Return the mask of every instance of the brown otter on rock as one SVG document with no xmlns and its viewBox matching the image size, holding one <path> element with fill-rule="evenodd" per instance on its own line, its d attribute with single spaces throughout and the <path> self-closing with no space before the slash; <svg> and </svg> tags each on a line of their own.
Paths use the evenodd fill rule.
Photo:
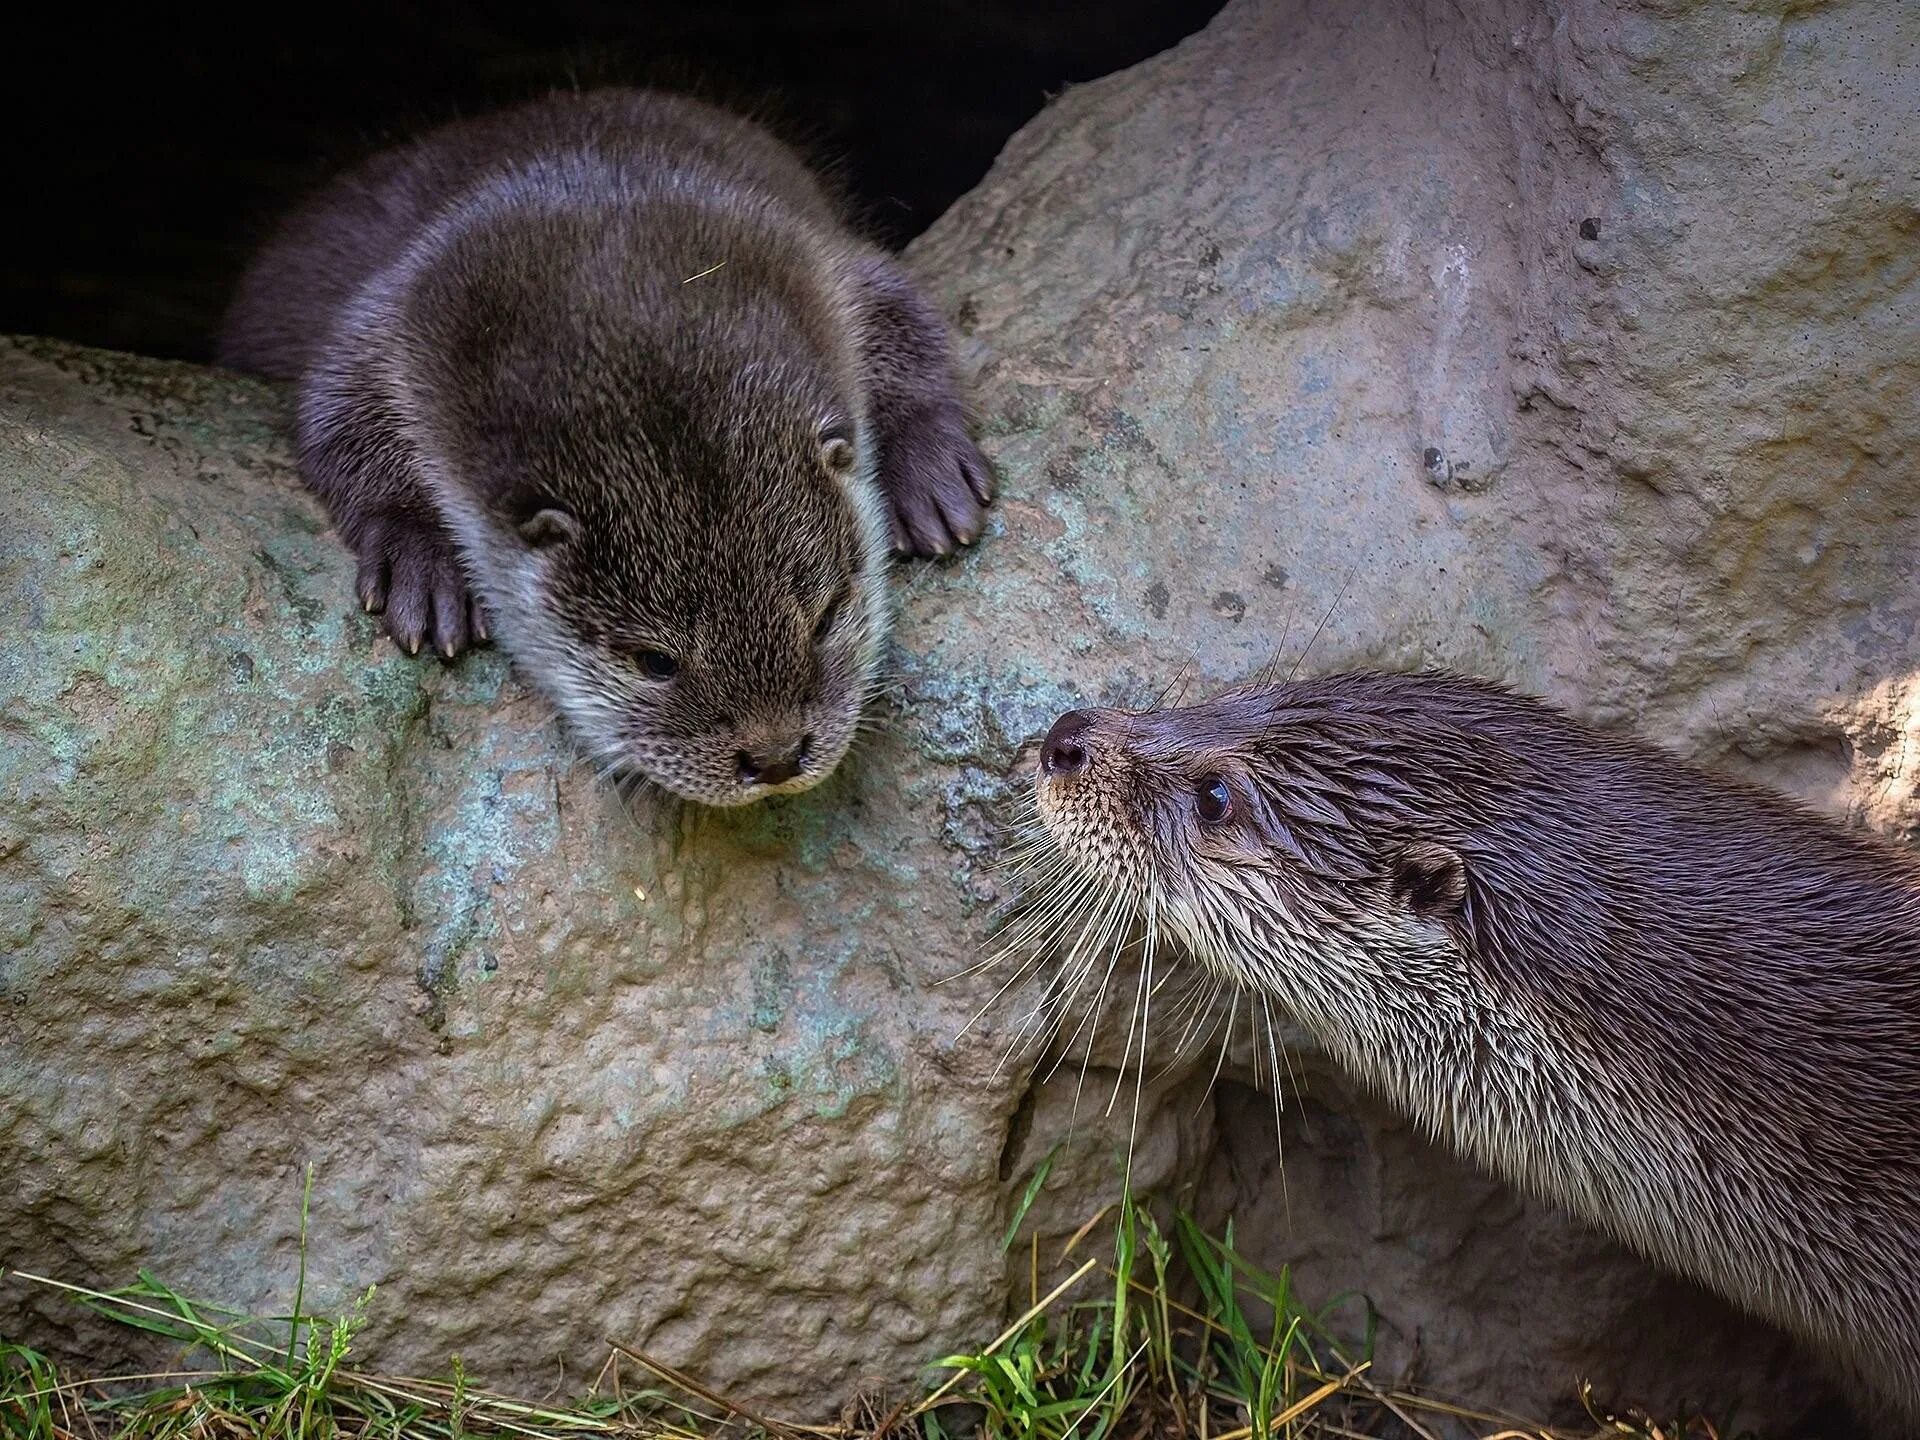
<svg viewBox="0 0 1920 1440">
<path fill-rule="evenodd" d="M 1640 741 L 1596 732 L 1556 709 L 1490 684 L 1447 675 L 1358 674 L 1233 690 L 1187 709 L 1068 711 L 1042 746 L 1036 794 L 1047 832 L 1075 874 L 1110 890 L 1224 981 L 1278 1002 L 1354 1072 L 1437 1137 L 1510 1181 L 1563 1205 L 1654 1259 L 1813 1342 L 1912 1425 L 1920 1421 L 1920 868 L 1910 856 L 1751 785 L 1692 766 Z"/>
<path fill-rule="evenodd" d="M 650 92 L 612 90 L 565 95 L 433 131 L 340 177 L 287 220 L 244 276 L 221 337 L 225 363 L 297 383 L 299 464 L 359 559 L 359 595 L 410 652 L 426 641 L 450 657 L 494 628 L 519 667 L 558 707 L 594 758 L 711 805 L 736 804 L 817 784 L 847 751 L 874 680 L 887 624 L 887 549 L 939 554 L 977 538 L 992 491 L 988 468 L 965 431 L 943 324 L 896 262 L 854 235 L 798 157 L 755 124 L 697 102 Z"/>
</svg>

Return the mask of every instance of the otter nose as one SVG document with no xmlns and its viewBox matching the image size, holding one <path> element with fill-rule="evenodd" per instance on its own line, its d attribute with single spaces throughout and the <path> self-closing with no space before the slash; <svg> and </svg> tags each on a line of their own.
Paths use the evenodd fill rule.
<svg viewBox="0 0 1920 1440">
<path fill-rule="evenodd" d="M 803 772 L 813 740 L 810 733 L 783 744 L 776 744 L 751 750 L 743 749 L 735 753 L 738 778 L 743 785 L 778 785 L 794 778 Z"/>
<path fill-rule="evenodd" d="M 1043 772 L 1050 776 L 1069 776 L 1083 771 L 1087 767 L 1089 757 L 1082 741 L 1091 719 L 1085 711 L 1070 710 L 1059 717 L 1050 729 L 1041 748 L 1040 762 Z"/>
</svg>

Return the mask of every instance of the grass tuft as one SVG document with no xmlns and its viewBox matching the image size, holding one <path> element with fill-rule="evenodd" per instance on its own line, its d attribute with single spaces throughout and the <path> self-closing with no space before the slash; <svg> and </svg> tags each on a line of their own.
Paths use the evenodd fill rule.
<svg viewBox="0 0 1920 1440">
<path fill-rule="evenodd" d="M 1030 1305 L 988 1345 L 941 1359 L 942 1381 L 920 1396 L 895 1403 L 859 1396 L 836 1426 L 801 1424 L 763 1416 L 637 1349 L 610 1339 L 607 1361 L 592 1388 L 568 1406 L 529 1402 L 476 1386 L 457 1356 L 444 1380 L 386 1376 L 353 1365 L 353 1345 L 375 1298 L 371 1288 L 341 1315 L 327 1318 L 305 1310 L 311 1170 L 302 1193 L 299 1262 L 290 1314 L 259 1318 L 185 1296 L 143 1270 L 134 1285 L 107 1292 L 15 1270 L 0 1280 L 58 1291 L 96 1314 L 178 1345 L 178 1364 L 157 1373 L 84 1377 L 65 1374 L 32 1348 L 0 1340 L 0 1440 L 466 1440 L 481 1437 L 532 1437 L 536 1440 L 705 1440 L 722 1434 L 769 1440 L 1021 1440 L 1322 1440 L 1471 1433 L 1489 1440 L 1736 1440 L 1699 1416 L 1658 1424 L 1646 1416 L 1606 1414 L 1582 1391 L 1591 1428 L 1554 1431 L 1423 1393 L 1378 1385 L 1371 1375 L 1375 1317 L 1364 1296 L 1349 1293 L 1316 1308 L 1303 1302 L 1286 1267 L 1269 1274 L 1236 1251 L 1231 1230 L 1215 1237 L 1182 1213 L 1166 1229 L 1129 1195 L 1082 1226 L 1057 1257 L 1067 1266 L 1094 1233 L 1111 1228 L 1111 1258 L 1093 1254 L 1042 1296 L 1040 1242 L 1029 1238 Z M 1018 1202 L 1003 1248 L 1010 1250 L 1045 1177 L 1044 1168 Z M 626 1382 L 634 1366 L 645 1379 L 636 1389 Z"/>
</svg>

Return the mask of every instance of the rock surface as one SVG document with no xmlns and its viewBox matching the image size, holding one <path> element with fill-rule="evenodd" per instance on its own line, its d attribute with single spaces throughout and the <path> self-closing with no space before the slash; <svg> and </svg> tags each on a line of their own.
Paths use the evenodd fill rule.
<svg viewBox="0 0 1920 1440">
<path fill-rule="evenodd" d="M 912 253 L 957 318 L 1005 497 L 977 554 L 903 574 L 898 689 L 876 737 L 816 793 L 721 815 L 607 795 L 493 654 L 445 668 L 400 657 L 350 605 L 350 567 L 288 468 L 278 396 L 229 376 L 22 341 L 0 352 L 0 612 L 15 617 L 0 662 L 0 1264 L 110 1282 L 145 1264 L 193 1291 L 268 1310 L 288 1301 L 303 1167 L 315 1166 L 309 1293 L 332 1306 L 378 1283 L 368 1347 L 384 1365 L 441 1367 L 452 1351 L 490 1380 L 541 1386 L 596 1367 L 612 1334 L 762 1403 L 811 1412 L 996 1329 L 1010 1290 L 998 1243 L 1014 1194 L 1061 1142 L 1037 1222 L 1064 1234 L 1114 1190 L 1114 1148 L 1133 1142 L 1135 1183 L 1187 1186 L 1311 1295 L 1365 1289 L 1382 1314 L 1378 1370 L 1537 1415 L 1564 1410 L 1578 1378 L 1654 1406 L 1729 1405 L 1780 1433 L 1820 1388 L 1787 1342 L 1432 1150 L 1302 1052 L 1277 1181 L 1273 1116 L 1243 1039 L 1210 1097 L 1211 1057 L 1185 1057 L 1107 1115 L 1122 1027 L 1103 1027 L 1077 1111 L 1078 1054 L 1049 1079 L 1000 1066 L 1016 1005 L 961 1032 L 998 977 L 966 977 L 1003 887 L 995 862 L 1026 744 L 1072 702 L 1143 700 L 1182 671 L 1200 689 L 1306 654 L 1307 668 L 1443 663 L 1502 678 L 1778 784 L 1905 839 L 1920 831 L 1920 598 L 1910 580 L 1920 529 L 1920 78 L 1920 11 L 1900 0 L 1610 3 L 1238 4 L 1158 60 L 1062 96 Z M 111 1340 L 26 1287 L 0 1285 L 0 1329 L 102 1358 Z"/>
<path fill-rule="evenodd" d="M 1236 0 L 1206 32 L 1157 60 L 1068 94 L 1010 144 L 991 176 L 915 247 L 976 345 L 977 388 L 1012 485 L 1003 523 L 1026 543 L 982 555 L 1008 631 L 1023 635 L 1056 606 L 1063 645 L 1044 678 L 1081 694 L 1148 693 L 1184 670 L 1197 690 L 1308 654 L 1308 669 L 1443 663 L 1550 695 L 1598 723 L 1623 724 L 1903 838 L 1915 838 L 1920 661 L 1920 471 L 1920 8 L 1894 3 L 1289 4 Z M 1224 1103 L 1206 1199 L 1317 1295 L 1364 1287 L 1384 1313 L 1381 1374 L 1410 1361 L 1435 1385 L 1541 1413 L 1585 1374 L 1613 1391 L 1731 1405 L 1778 1431 L 1819 1388 L 1783 1349 L 1557 1217 L 1473 1176 L 1308 1064 L 1315 1099 L 1284 1119 L 1287 1187 L 1277 1180 L 1271 1112 L 1240 1094 Z M 1085 1208 L 1070 1186 L 1059 1229 Z"/>
<path fill-rule="evenodd" d="M 347 603 L 345 558 L 286 464 L 279 402 L 264 389 L 210 373 L 28 345 L 0 359 L 0 470 L 12 519 L 0 548 L 6 613 L 24 617 L 0 668 L 0 1143 L 5 1263 L 115 1281 L 148 1264 L 197 1292 L 272 1311 L 288 1303 L 303 1167 L 315 1166 L 310 1293 L 333 1305 L 378 1282 L 373 1347 L 390 1363 L 445 1365 L 450 1352 L 499 1378 L 550 1385 L 556 1363 L 597 1368 L 603 1335 L 632 1337 L 770 1399 L 815 1403 L 870 1369 L 899 1376 L 945 1341 L 998 1323 L 999 1255 L 979 1239 L 1003 1224 L 1000 1152 L 1019 1088 L 955 1042 L 964 1000 L 927 986 L 966 951 L 965 867 L 940 840 L 950 774 L 906 761 L 910 738 L 883 738 L 813 802 L 721 816 L 645 805 L 632 817 L 594 783 L 495 654 L 451 668 L 409 662 Z M 55 1336 L 72 1317 L 57 1307 L 26 1325 Z M 19 1330 L 22 1290 L 8 1286 L 4 1327 Z"/>
</svg>

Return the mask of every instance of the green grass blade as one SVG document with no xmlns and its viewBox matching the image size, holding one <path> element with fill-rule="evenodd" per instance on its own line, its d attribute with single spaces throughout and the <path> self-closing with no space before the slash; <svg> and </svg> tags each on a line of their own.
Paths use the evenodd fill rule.
<svg viewBox="0 0 1920 1440">
<path fill-rule="evenodd" d="M 1020 1227 L 1040 1193 L 1060 1151 L 1061 1145 L 1057 1143 L 1041 1161 L 1023 1192 L 1001 1243 L 1002 1254 L 1009 1252 Z"/>
</svg>

